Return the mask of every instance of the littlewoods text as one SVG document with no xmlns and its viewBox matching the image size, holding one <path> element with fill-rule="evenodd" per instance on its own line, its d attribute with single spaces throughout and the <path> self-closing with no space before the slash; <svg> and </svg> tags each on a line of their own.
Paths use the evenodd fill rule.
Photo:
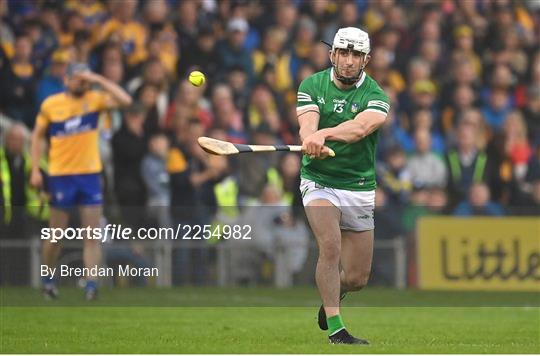
<svg viewBox="0 0 540 356">
<path fill-rule="evenodd" d="M 119 224 L 107 224 L 106 226 L 97 228 L 88 227 L 50 228 L 41 228 L 41 240 L 50 240 L 52 244 L 62 240 L 81 240 L 86 239 L 99 240 L 103 243 L 110 240 L 199 240 L 222 239 L 251 240 L 251 225 L 185 225 L 179 224 L 175 227 L 154 227 L 133 229 Z"/>
</svg>

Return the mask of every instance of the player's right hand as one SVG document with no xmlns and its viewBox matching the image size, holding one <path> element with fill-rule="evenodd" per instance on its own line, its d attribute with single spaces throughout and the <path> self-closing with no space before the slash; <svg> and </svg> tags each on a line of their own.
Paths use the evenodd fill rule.
<svg viewBox="0 0 540 356">
<path fill-rule="evenodd" d="M 305 154 L 310 156 L 310 158 L 320 158 L 322 152 L 324 147 L 325 139 L 324 135 L 318 131 L 308 136 L 303 140 L 302 147 L 302 151 Z"/>
<path fill-rule="evenodd" d="M 41 189 L 43 185 L 43 177 L 41 171 L 38 169 L 32 169 L 30 179 L 30 185 L 33 187 L 37 189 Z"/>
</svg>

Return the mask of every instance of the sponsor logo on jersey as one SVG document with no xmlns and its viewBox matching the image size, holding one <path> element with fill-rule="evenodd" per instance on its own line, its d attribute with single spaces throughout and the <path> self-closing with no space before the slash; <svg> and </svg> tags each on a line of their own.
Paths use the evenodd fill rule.
<svg viewBox="0 0 540 356">
<path fill-rule="evenodd" d="M 324 98 L 321 97 L 317 97 L 317 101 L 319 104 L 323 104 L 324 106 L 325 102 Z"/>
<path fill-rule="evenodd" d="M 68 132 L 74 131 L 76 129 L 81 125 L 82 121 L 82 120 L 81 116 L 77 116 L 65 122 L 65 131 Z"/>
</svg>

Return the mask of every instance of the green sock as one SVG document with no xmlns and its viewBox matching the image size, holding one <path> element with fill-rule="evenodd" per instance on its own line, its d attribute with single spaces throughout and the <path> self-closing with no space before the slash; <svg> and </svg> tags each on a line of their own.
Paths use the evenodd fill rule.
<svg viewBox="0 0 540 356">
<path fill-rule="evenodd" d="M 328 329 L 329 331 L 329 336 L 331 336 L 336 333 L 345 328 L 343 321 L 340 315 L 338 314 L 339 315 L 332 316 L 327 318 Z"/>
</svg>

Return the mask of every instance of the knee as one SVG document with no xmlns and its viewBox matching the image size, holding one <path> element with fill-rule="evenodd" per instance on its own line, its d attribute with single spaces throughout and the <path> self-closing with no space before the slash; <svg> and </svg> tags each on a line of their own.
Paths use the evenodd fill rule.
<svg viewBox="0 0 540 356">
<path fill-rule="evenodd" d="M 358 291 L 365 287 L 368 283 L 369 277 L 369 273 L 364 273 L 366 274 L 358 274 L 352 275 L 346 279 L 347 289 L 350 291 Z"/>
<path fill-rule="evenodd" d="M 320 246 L 319 256 L 319 260 L 338 264 L 340 260 L 341 249 L 340 248 L 339 244 L 324 244 Z"/>
</svg>

